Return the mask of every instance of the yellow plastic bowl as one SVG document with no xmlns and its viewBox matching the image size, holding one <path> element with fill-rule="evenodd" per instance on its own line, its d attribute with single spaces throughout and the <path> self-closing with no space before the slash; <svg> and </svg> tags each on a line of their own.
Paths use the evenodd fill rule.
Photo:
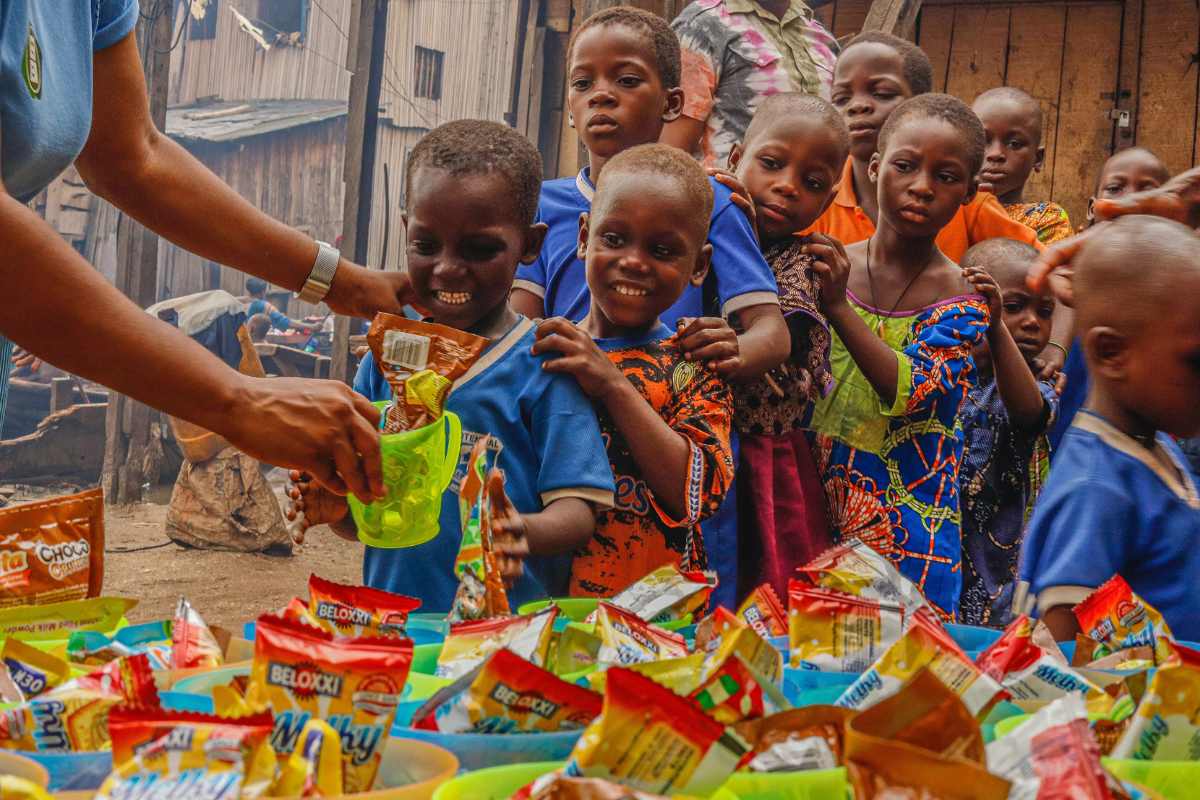
<svg viewBox="0 0 1200 800">
<path fill-rule="evenodd" d="M 562 766 L 564 762 L 539 762 L 489 768 L 461 775 L 446 783 L 434 793 L 432 800 L 507 800 L 515 792 L 533 780 Z M 737 800 L 737 796 L 723 786 L 712 794 L 708 800 Z M 676 796 L 679 800 L 683 800 L 683 796 Z"/>
<path fill-rule="evenodd" d="M 43 766 L 28 758 L 0 751 L 0 775 L 11 775 L 25 779 L 43 788 L 48 787 L 49 783 L 49 774 Z"/>
</svg>

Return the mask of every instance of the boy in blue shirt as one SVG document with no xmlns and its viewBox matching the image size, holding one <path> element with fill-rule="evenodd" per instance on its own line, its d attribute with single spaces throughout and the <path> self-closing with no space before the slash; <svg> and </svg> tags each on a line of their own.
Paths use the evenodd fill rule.
<svg viewBox="0 0 1200 800">
<path fill-rule="evenodd" d="M 1160 611 L 1176 636 L 1187 641 L 1200 638 L 1200 595 L 1194 589 L 1200 570 L 1200 498 L 1179 450 L 1167 434 L 1186 438 L 1200 431 L 1200 316 L 1194 302 L 1200 294 L 1200 241 L 1188 227 L 1159 218 L 1130 215 L 1093 234 L 1073 260 L 1076 323 L 1092 383 L 1087 402 L 1064 437 L 1029 526 L 1022 548 L 1017 610 L 1036 610 L 1059 640 L 1071 640 L 1080 629 L 1071 608 L 1116 573 L 1121 575 L 1138 595 Z"/>
<path fill-rule="evenodd" d="M 578 235 L 580 215 L 590 209 L 595 186 L 607 161 L 635 145 L 657 142 L 664 125 L 680 116 L 682 105 L 680 42 L 667 21 L 649 12 L 620 5 L 591 15 L 574 33 L 567 52 L 568 104 L 572 122 L 589 154 L 589 164 L 576 177 L 547 181 L 542 189 L 537 219 L 550 227 L 539 259 L 518 269 L 512 300 L 513 308 L 531 317 L 563 316 L 573 322 L 581 321 L 591 307 Z M 750 220 L 731 200 L 731 190 L 713 179 L 714 200 L 708 237 L 712 250 L 711 271 L 703 284 L 689 287 L 660 318 L 674 330 L 683 319 L 691 320 L 681 331 L 680 345 L 689 359 L 706 362 L 727 380 L 755 379 L 783 362 L 789 355 L 790 337 L 779 307 L 777 286 L 772 271 L 761 255 Z M 705 527 L 705 537 L 721 582 L 715 597 L 720 604 L 733 605 L 737 576 L 736 553 L 736 503 L 731 500 Z M 715 317 L 729 317 L 732 328 Z"/>
<path fill-rule="evenodd" d="M 506 475 L 506 491 L 517 513 L 505 522 L 506 532 L 531 553 L 528 572 L 517 579 L 509 594 L 512 605 L 565 591 L 570 566 L 561 559 L 537 558 L 542 553 L 564 553 L 588 541 L 595 527 L 595 510 L 613 505 L 613 480 L 594 410 L 573 379 L 542 370 L 543 358 L 533 354 L 534 323 L 511 310 L 507 301 L 517 264 L 535 259 L 546 227 L 533 221 L 541 172 L 539 153 L 514 130 L 498 123 L 464 120 L 444 124 L 423 138 L 411 153 L 406 179 L 409 208 L 404 218 L 408 269 L 418 301 L 430 320 L 492 339 L 480 359 L 454 385 L 445 406 L 461 418 L 465 438 L 456 477 L 443 497 L 439 536 L 420 546 L 401 549 L 366 548 L 364 570 L 366 585 L 421 598 L 424 611 L 448 611 L 458 583 L 451 570 L 461 541 L 457 491 L 472 445 L 487 433 L 500 442 L 498 465 Z M 330 523 L 344 538 L 356 538 L 344 501 L 303 480 L 291 491 L 295 511 L 303 511 L 307 524 Z M 390 400 L 391 391 L 369 353 L 357 373 L 354 388 L 372 400 Z"/>
</svg>

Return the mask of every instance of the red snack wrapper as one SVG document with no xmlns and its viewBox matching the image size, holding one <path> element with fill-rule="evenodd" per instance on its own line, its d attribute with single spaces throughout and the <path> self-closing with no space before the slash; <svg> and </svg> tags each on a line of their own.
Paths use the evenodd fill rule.
<svg viewBox="0 0 1200 800">
<path fill-rule="evenodd" d="M 177 606 L 172 628 L 172 666 L 176 669 L 187 669 L 218 666 L 223 663 L 223 650 L 209 627 L 186 599 L 181 597 Z"/>
<path fill-rule="evenodd" d="M 551 732 L 585 727 L 601 712 L 602 698 L 599 694 L 563 680 L 506 649 L 500 649 L 474 671 L 438 692 L 414 714 L 414 728 L 439 731 L 443 733 L 486 733 Z"/>
<path fill-rule="evenodd" d="M 701 619 L 696 625 L 695 644 L 695 650 L 702 652 L 710 652 L 718 647 L 722 636 L 732 630 L 749 626 L 742 618 L 723 607 L 718 606 L 713 613 Z"/>
<path fill-rule="evenodd" d="M 1110 796 L 1104 771 L 1101 765 L 1099 748 L 1089 728 L 1086 706 L 1079 695 L 1066 695 L 1045 707 L 1008 734 L 987 746 L 987 759 L 991 772 L 1013 782 L 1012 796 L 1026 798 L 1069 798 L 1081 800 L 1108 800 Z"/>
<path fill-rule="evenodd" d="M 337 635 L 356 637 L 381 636 L 401 637 L 405 635 L 405 628 L 409 614 L 421 606 L 421 600 L 365 586 L 349 586 L 326 580 L 313 574 L 309 580 L 309 602 L 307 608 L 310 617 L 322 628 Z"/>
<path fill-rule="evenodd" d="M 737 611 L 737 616 L 743 620 L 761 636 L 766 638 L 788 635 L 788 619 L 782 603 L 769 583 L 764 583 L 752 591 Z"/>
<path fill-rule="evenodd" d="M 1170 641 L 1173 637 L 1160 613 L 1132 591 L 1128 583 L 1119 575 L 1115 575 L 1073 609 L 1082 631 L 1105 647 L 1093 653 L 1093 658 L 1098 659 L 1118 651 L 1142 646 L 1154 648 L 1155 663 L 1164 664 L 1171 659 Z"/>
<path fill-rule="evenodd" d="M 326 722 L 341 735 L 345 793 L 371 790 L 412 659 L 412 640 L 405 638 L 342 638 L 304 624 L 266 614 L 258 619 L 255 652 L 247 699 L 251 704 L 268 703 L 276 714 L 271 743 L 281 763 L 291 755 L 306 724 L 314 717 Z"/>
<path fill-rule="evenodd" d="M 95 597 L 100 594 L 103 582 L 105 538 L 104 533 L 104 501 L 102 491 L 97 487 L 77 494 L 15 505 L 0 510 L 0 608 L 25 605 L 37 605 Z"/>
</svg>

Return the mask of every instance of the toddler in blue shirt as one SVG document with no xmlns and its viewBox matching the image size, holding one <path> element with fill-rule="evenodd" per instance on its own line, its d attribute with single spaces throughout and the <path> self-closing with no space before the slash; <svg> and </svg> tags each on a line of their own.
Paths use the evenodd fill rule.
<svg viewBox="0 0 1200 800">
<path fill-rule="evenodd" d="M 429 320 L 491 339 L 491 343 L 471 369 L 455 382 L 445 406 L 463 422 L 463 448 L 454 480 L 443 498 L 439 535 L 421 546 L 399 549 L 365 548 L 364 575 L 366 585 L 421 598 L 423 611 L 444 612 L 451 607 L 457 584 L 452 568 L 462 538 L 456 492 L 472 447 L 486 433 L 499 441 L 498 467 L 505 473 L 507 495 L 516 512 L 505 520 L 507 562 L 514 565 L 509 596 L 514 608 L 527 600 L 565 593 L 571 559 L 541 555 L 568 551 L 589 541 L 595 528 L 595 510 L 613 506 L 613 478 L 593 408 L 572 377 L 542 370 L 543 356 L 533 355 L 534 323 L 509 309 L 508 297 L 518 262 L 533 261 L 541 245 L 546 226 L 533 223 L 541 174 L 540 155 L 518 132 L 498 123 L 464 120 L 445 124 L 424 137 L 411 152 L 406 176 L 408 208 L 405 218 L 407 266 L 419 304 Z M 303 511 L 307 524 L 330 523 L 341 536 L 356 539 L 345 501 L 317 489 L 316 485 L 300 479 L 291 492 L 296 511 Z M 359 368 L 354 388 L 372 400 L 390 400 L 391 391 L 369 353 Z M 526 550 L 530 555 L 523 575 L 520 562 Z"/>
<path fill-rule="evenodd" d="M 1200 432 L 1200 317 L 1194 301 L 1200 294 L 1200 239 L 1186 226 L 1159 218 L 1133 216 L 1120 219 L 1092 235 L 1072 262 L 1076 325 L 1092 382 L 1087 401 L 1063 439 L 1022 544 L 1016 608 L 1040 614 L 1058 640 L 1071 640 L 1080 629 L 1071 608 L 1114 574 L 1120 574 L 1142 598 L 1159 610 L 1179 639 L 1200 639 L 1200 595 L 1194 589 L 1200 570 L 1200 499 L 1181 453 L 1169 436 L 1188 437 Z"/>
</svg>

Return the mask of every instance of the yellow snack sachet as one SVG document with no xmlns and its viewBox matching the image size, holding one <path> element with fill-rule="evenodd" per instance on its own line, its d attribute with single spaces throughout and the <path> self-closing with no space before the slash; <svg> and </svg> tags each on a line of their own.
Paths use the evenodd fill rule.
<svg viewBox="0 0 1200 800">
<path fill-rule="evenodd" d="M 555 606 L 551 606 L 534 614 L 514 617 L 478 620 L 451 624 L 449 633 L 438 656 L 436 676 L 455 680 L 471 672 L 498 650 L 506 648 L 537 666 L 545 668 L 549 654 L 554 622 L 560 610 Z"/>
<path fill-rule="evenodd" d="M 789 583 L 789 641 L 791 667 L 822 671 L 859 673 L 866 669 L 900 638 L 904 630 L 904 608 L 900 604 L 847 594 L 794 580 Z"/>
<path fill-rule="evenodd" d="M 1195 761 L 1200 759 L 1200 652 L 1173 643 L 1174 658 L 1172 662 L 1158 668 L 1129 725 L 1113 751 L 1113 758 L 1155 761 Z"/>
<path fill-rule="evenodd" d="M 67 640 L 74 631 L 95 631 L 110 633 L 118 627 L 127 612 L 137 605 L 138 600 L 118 597 L 100 597 L 84 600 L 76 600 L 33 606 L 19 606 L 0 609 L 0 637 L 7 638 L 12 637 L 24 640 Z"/>
<path fill-rule="evenodd" d="M 601 666 L 619 665 L 624 666 L 645 662 L 686 657 L 689 651 L 684 636 L 668 631 L 645 621 L 635 614 L 605 602 L 600 602 L 597 612 L 596 632 L 602 641 L 597 658 Z"/>
<path fill-rule="evenodd" d="M 558 634 L 553 660 L 553 672 L 558 675 L 566 675 L 596 666 L 601 640 L 592 632 L 574 625 L 569 625 Z"/>
<path fill-rule="evenodd" d="M 268 794 L 272 797 L 316 797 L 341 795 L 344 783 L 341 742 L 339 734 L 327 722 L 314 718 L 308 721 L 301 733 L 296 748 L 283 764 Z"/>
<path fill-rule="evenodd" d="M 707 654 L 700 652 L 696 652 L 683 657 L 631 664 L 627 668 L 644 676 L 682 696 L 688 696 L 699 687 Z M 586 679 L 589 687 L 594 691 L 602 694 L 606 691 L 607 670 L 592 672 Z"/>
<path fill-rule="evenodd" d="M 114 708 L 108 719 L 112 737 L 114 770 L 101 787 L 95 800 L 126 800 L 137 797 L 203 798 L 207 800 L 247 800 L 264 796 L 274 776 L 276 759 L 269 743 L 272 727 L 271 713 L 238 718 L 127 706 Z"/>
<path fill-rule="evenodd" d="M 682 572 L 677 566 L 667 564 L 649 573 L 610 599 L 611 604 L 634 613 L 643 620 L 650 622 L 664 622 L 680 619 L 699 610 L 704 606 L 712 592 L 715 581 L 701 571 Z"/>
<path fill-rule="evenodd" d="M 908 614 L 927 604 L 919 588 L 901 574 L 892 562 L 860 539 L 850 538 L 829 549 L 816 558 L 796 570 L 797 577 L 814 585 L 862 598 L 901 605 Z"/>
<path fill-rule="evenodd" d="M 0 800 L 53 800 L 52 796 L 44 789 L 36 783 L 14 775 L 0 775 Z"/>
<path fill-rule="evenodd" d="M 70 666 L 65 660 L 40 650 L 18 639 L 11 638 L 5 640 L 0 652 L 0 656 L 10 677 L 23 696 L 27 700 L 57 687 L 67 680 L 70 672 Z"/>
<path fill-rule="evenodd" d="M 782 679 L 783 655 L 768 642 L 748 627 L 731 629 L 723 638 L 716 651 L 709 656 L 704 668 L 700 684 L 689 696 L 713 717 L 724 724 L 733 724 L 748 719 L 754 719 L 788 708 L 786 701 L 774 688 Z"/>
</svg>

